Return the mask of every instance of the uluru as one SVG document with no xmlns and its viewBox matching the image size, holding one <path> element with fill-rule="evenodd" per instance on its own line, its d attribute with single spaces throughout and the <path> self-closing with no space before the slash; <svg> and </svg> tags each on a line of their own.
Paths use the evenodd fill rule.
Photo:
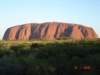
<svg viewBox="0 0 100 75">
<path fill-rule="evenodd" d="M 67 23 L 59 22 L 46 22 L 44 23 L 31 23 L 15 26 L 11 27 L 7 29 L 3 37 L 3 40 L 29 40 L 38 39 L 36 40 L 40 39 L 43 40 L 41 39 L 46 40 L 53 40 L 58 39 L 63 37 L 70 38 L 77 40 L 82 40 L 86 39 L 88 40 L 92 40 L 96 38 L 97 38 L 96 32 L 95 32 L 93 28 L 78 24 Z"/>
</svg>

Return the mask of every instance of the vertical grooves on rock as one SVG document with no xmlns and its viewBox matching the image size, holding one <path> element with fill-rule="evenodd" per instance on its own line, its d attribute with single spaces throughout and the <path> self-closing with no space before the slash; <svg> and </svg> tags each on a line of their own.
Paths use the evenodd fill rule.
<svg viewBox="0 0 100 75">
<path fill-rule="evenodd" d="M 63 34 L 63 35 L 67 37 L 71 35 L 72 31 L 72 28 L 74 28 L 70 25 L 68 25 L 68 28 L 67 26 Z"/>
<path fill-rule="evenodd" d="M 31 33 L 32 37 L 32 40 L 34 38 L 38 39 L 39 37 L 39 33 L 38 28 L 39 30 L 39 24 L 32 24 L 32 35 Z"/>
<path fill-rule="evenodd" d="M 58 31 L 60 24 L 58 24 L 56 28 L 56 31 L 54 35 L 55 38 L 59 38 L 59 34 Z"/>
<path fill-rule="evenodd" d="M 95 39 L 97 36 L 94 30 L 91 28 L 79 25 L 80 24 L 71 24 L 67 23 L 51 22 L 46 22 L 48 23 L 37 24 L 39 23 L 24 24 L 25 25 L 15 26 L 7 29 L 4 35 L 3 39 L 6 40 L 25 40 L 40 39 L 52 40 L 62 37 L 68 37 L 79 40 L 84 39 L 90 39 L 88 40 L 93 39 Z"/>
<path fill-rule="evenodd" d="M 31 27 L 30 30 L 31 28 L 30 33 L 29 40 L 33 39 L 32 38 L 32 28 L 33 28 L 31 23 Z"/>
<path fill-rule="evenodd" d="M 16 37 L 15 35 L 16 39 L 20 40 L 19 39 L 19 34 L 21 30 L 23 25 L 19 27 L 16 33 Z"/>
<path fill-rule="evenodd" d="M 44 25 L 46 25 L 44 36 L 44 39 L 46 39 L 47 32 L 49 27 L 48 23 Z"/>
<path fill-rule="evenodd" d="M 43 39 L 46 35 L 46 30 L 48 25 L 44 24 L 41 24 L 40 29 L 40 39 Z"/>
<path fill-rule="evenodd" d="M 3 40 L 9 40 L 9 37 L 8 39 L 10 32 L 10 28 L 8 28 L 5 33 L 3 37 Z"/>
</svg>

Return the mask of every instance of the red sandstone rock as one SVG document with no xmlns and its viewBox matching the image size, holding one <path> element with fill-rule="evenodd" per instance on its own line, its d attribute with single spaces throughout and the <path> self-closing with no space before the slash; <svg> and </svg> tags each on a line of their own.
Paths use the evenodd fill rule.
<svg viewBox="0 0 100 75">
<path fill-rule="evenodd" d="M 83 26 L 78 24 L 61 23 L 58 22 L 46 22 L 48 23 L 36 24 L 38 23 L 33 23 L 21 25 L 12 27 L 7 29 L 7 30 L 4 35 L 3 39 L 6 40 L 26 40 L 39 39 L 52 40 L 57 39 L 63 37 L 69 37 L 76 40 L 88 39 L 89 40 L 95 39 L 97 36 L 95 32 L 92 28 Z"/>
</svg>

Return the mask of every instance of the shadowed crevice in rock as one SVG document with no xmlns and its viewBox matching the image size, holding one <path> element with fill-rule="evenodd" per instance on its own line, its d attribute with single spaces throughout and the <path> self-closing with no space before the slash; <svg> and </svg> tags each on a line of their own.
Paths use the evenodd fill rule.
<svg viewBox="0 0 100 75">
<path fill-rule="evenodd" d="M 19 34 L 22 29 L 23 29 L 22 26 L 20 26 L 16 33 L 16 34 L 15 38 L 18 39 L 19 38 Z"/>
<path fill-rule="evenodd" d="M 8 28 L 5 33 L 3 37 L 3 39 L 4 37 L 6 41 L 8 37 L 9 37 L 10 29 L 11 28 Z"/>
<path fill-rule="evenodd" d="M 63 34 L 63 36 L 66 36 L 67 37 L 71 35 L 72 31 L 72 26 L 68 26 L 65 30 Z"/>
<path fill-rule="evenodd" d="M 60 24 L 58 24 L 57 27 L 56 31 L 54 35 L 55 38 L 59 38 L 60 35 L 59 30 L 60 26 L 59 28 Z"/>
</svg>

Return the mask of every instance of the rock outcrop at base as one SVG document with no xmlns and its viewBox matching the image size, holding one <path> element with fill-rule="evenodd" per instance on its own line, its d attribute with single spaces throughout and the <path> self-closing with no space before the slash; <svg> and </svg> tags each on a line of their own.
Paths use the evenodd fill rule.
<svg viewBox="0 0 100 75">
<path fill-rule="evenodd" d="M 94 28 L 83 26 L 84 25 L 74 24 L 67 23 L 53 22 L 47 22 L 45 23 L 40 23 L 42 24 L 36 23 L 32 23 L 20 25 L 12 27 L 7 29 L 4 35 L 3 40 L 31 40 L 35 39 L 52 40 L 58 39 L 63 37 L 67 38 L 67 37 L 77 40 L 81 40 L 85 39 L 92 40 L 96 38 L 97 38 L 96 32 L 92 29 Z"/>
</svg>

